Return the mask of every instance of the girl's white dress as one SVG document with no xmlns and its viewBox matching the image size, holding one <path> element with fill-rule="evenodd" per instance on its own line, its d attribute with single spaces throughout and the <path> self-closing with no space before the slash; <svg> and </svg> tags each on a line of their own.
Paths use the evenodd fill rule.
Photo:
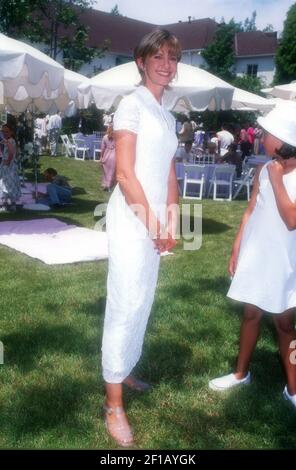
<svg viewBox="0 0 296 470">
<path fill-rule="evenodd" d="M 109 267 L 107 285 L 107 297 L 102 348 L 103 379 L 109 383 L 121 383 L 130 373 L 140 358 L 145 331 L 154 298 L 159 266 L 159 257 L 145 227 L 126 202 L 118 184 L 109 201 L 106 218 L 109 247 Z M 171 163 L 177 147 L 174 118 L 154 97 L 146 87 L 140 86 L 130 95 L 123 98 L 114 116 L 114 130 L 126 130 L 137 133 L 135 171 L 151 207 L 163 224 L 165 219 L 168 179 Z"/>
<path fill-rule="evenodd" d="M 278 211 L 274 194 L 267 170 L 268 162 L 262 169 L 259 176 L 259 192 L 256 205 L 244 229 L 240 250 L 237 268 L 227 295 L 232 299 L 255 305 L 265 311 L 274 314 L 282 313 L 286 310 L 296 306 L 296 230 L 288 230 Z M 291 201 L 296 202 L 296 169 L 283 176 L 284 184 Z"/>
</svg>

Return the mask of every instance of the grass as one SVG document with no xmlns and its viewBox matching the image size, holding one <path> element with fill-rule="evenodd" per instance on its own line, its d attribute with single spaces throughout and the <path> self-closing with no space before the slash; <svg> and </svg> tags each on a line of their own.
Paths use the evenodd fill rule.
<svg viewBox="0 0 296 470">
<path fill-rule="evenodd" d="M 203 212 L 203 244 L 199 251 L 184 251 L 180 242 L 174 256 L 162 258 L 158 288 L 146 336 L 143 355 L 137 369 L 140 376 L 154 385 L 153 391 L 145 394 L 127 391 L 125 395 L 128 413 L 137 438 L 137 448 L 148 449 L 273 449 L 296 448 L 295 414 L 281 396 L 285 381 L 280 363 L 271 322 L 267 319 L 263 322 L 262 335 L 252 362 L 253 382 L 251 386 L 220 395 L 208 390 L 208 379 L 232 370 L 237 350 L 241 306 L 230 302 L 225 296 L 229 283 L 227 272 L 227 261 L 232 241 L 246 203 L 242 200 L 229 203 L 206 200 L 202 202 Z M 101 416 L 103 400 L 103 385 L 100 373 L 100 350 L 106 291 L 107 262 L 91 262 L 60 266 L 49 266 L 0 245 L 0 272 L 1 298 L 0 339 L 5 347 L 5 364 L 0 366 L 0 448 L 113 449 L 115 445 L 106 434 Z M 75 205 L 49 215 L 71 223 L 92 228 L 96 221 L 93 216 L 94 207 L 100 202 L 106 202 L 109 195 L 100 190 L 100 169 L 97 163 L 58 158 L 53 163 L 50 158 L 42 157 L 41 169 L 54 165 L 61 174 L 67 175 L 76 188 Z M 1 220 L 49 217 L 48 213 L 36 213 L 23 211 L 15 214 L 1 214 Z"/>
</svg>

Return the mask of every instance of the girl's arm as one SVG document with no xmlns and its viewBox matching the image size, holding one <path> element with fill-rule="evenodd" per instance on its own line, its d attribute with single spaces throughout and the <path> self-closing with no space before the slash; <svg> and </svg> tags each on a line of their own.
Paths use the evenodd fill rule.
<svg viewBox="0 0 296 470">
<path fill-rule="evenodd" d="M 239 252 L 244 229 L 255 207 L 258 193 L 259 191 L 259 176 L 262 166 L 262 165 L 258 166 L 255 174 L 253 187 L 251 197 L 246 210 L 243 216 L 236 236 L 232 247 L 232 251 L 228 266 L 229 275 L 233 276 L 235 274 Z"/>
<path fill-rule="evenodd" d="M 283 165 L 278 161 L 274 160 L 273 162 L 268 165 L 268 170 L 270 179 L 274 193 L 276 201 L 277 206 L 281 217 L 288 229 L 288 230 L 292 230 L 296 229 L 296 203 L 291 201 L 284 185 L 283 180 Z"/>
<path fill-rule="evenodd" d="M 151 238 L 159 238 L 161 231 L 160 223 L 150 207 L 142 186 L 136 176 L 135 171 L 136 145 L 137 135 L 133 132 L 122 130 L 114 132 L 116 155 L 116 179 L 127 202 L 135 214 L 142 222 L 146 227 Z"/>
</svg>

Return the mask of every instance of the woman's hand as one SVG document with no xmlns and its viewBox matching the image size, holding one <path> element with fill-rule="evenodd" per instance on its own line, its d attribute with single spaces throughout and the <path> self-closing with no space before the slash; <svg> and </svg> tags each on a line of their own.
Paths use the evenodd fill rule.
<svg viewBox="0 0 296 470">
<path fill-rule="evenodd" d="M 235 273 L 236 270 L 239 253 L 239 250 L 237 249 L 233 249 L 231 255 L 228 265 L 228 271 L 230 275 L 231 276 L 233 277 Z"/>
<path fill-rule="evenodd" d="M 161 232 L 157 237 L 157 238 L 153 240 L 155 247 L 155 249 L 159 252 L 157 253 L 162 253 L 166 251 L 168 251 L 175 247 L 175 246 L 177 242 L 171 235 L 168 231 L 169 230 L 165 229 L 161 231 Z"/>
</svg>

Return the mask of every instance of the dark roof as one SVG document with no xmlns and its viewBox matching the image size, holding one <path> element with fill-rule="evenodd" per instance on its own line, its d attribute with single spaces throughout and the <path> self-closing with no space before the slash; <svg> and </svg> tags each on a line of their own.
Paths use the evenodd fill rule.
<svg viewBox="0 0 296 470">
<path fill-rule="evenodd" d="M 188 21 L 184 21 L 173 24 L 163 25 L 160 27 L 167 29 L 176 35 L 180 41 L 182 46 L 182 50 L 199 49 L 203 49 L 209 45 L 213 41 L 215 33 L 218 27 L 218 23 L 213 20 L 209 18 L 201 19 Z"/>
<path fill-rule="evenodd" d="M 178 23 L 166 25 L 157 25 L 145 22 L 92 9 L 88 9 L 79 15 L 81 23 L 89 27 L 89 35 L 88 46 L 99 46 L 103 44 L 104 40 L 109 39 L 111 43 L 109 51 L 131 55 L 135 46 L 145 34 L 158 27 L 169 30 L 177 36 L 181 43 L 183 50 L 194 49 L 203 49 L 212 41 L 218 25 L 215 21 L 209 18 L 189 21 L 183 21 Z"/>
<path fill-rule="evenodd" d="M 125 53 L 129 55 L 133 55 L 133 50 L 143 36 L 152 30 L 156 25 L 128 18 L 123 16 L 115 15 L 97 10 L 91 9 L 87 9 L 79 15 L 80 22 L 89 28 L 89 32 L 88 45 L 94 47 L 98 47 L 102 45 L 105 40 L 110 40 L 109 52 Z"/>
<path fill-rule="evenodd" d="M 254 31 L 250 32 L 242 32 L 236 33 L 235 38 L 235 45 L 234 43 L 236 57 L 252 56 L 261 55 L 274 55 L 276 51 L 278 45 L 277 34 L 276 32 L 265 33 L 260 31 Z"/>
</svg>

